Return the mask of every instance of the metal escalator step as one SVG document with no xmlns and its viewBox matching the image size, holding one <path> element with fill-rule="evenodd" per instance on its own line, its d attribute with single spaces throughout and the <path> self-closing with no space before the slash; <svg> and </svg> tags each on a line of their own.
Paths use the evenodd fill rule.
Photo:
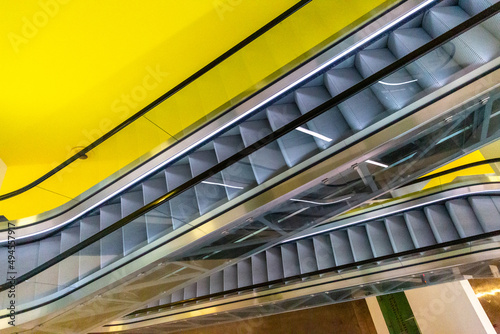
<svg viewBox="0 0 500 334">
<path fill-rule="evenodd" d="M 300 274 L 300 267 L 298 255 L 297 250 L 297 245 L 294 243 L 289 243 L 281 245 L 281 252 L 282 256 L 283 264 L 284 277 L 288 277 L 298 275 Z"/>
<path fill-rule="evenodd" d="M 493 35 L 480 25 L 465 32 L 442 47 L 448 52 L 460 66 L 464 67 L 483 64 L 497 57 L 500 52 L 500 43 Z M 442 7 L 432 8 L 424 18 L 423 23 L 423 28 L 434 38 L 451 29 L 470 18 L 470 15 L 458 6 L 450 6 L 448 7 Z"/>
<path fill-rule="evenodd" d="M 349 240 L 351 247 L 354 259 L 356 262 L 366 260 L 374 257 L 371 248 L 368 236 L 366 231 L 365 226 L 361 225 L 359 226 L 354 226 L 347 229 Z"/>
<path fill-rule="evenodd" d="M 144 202 L 144 196 L 142 191 L 136 191 L 132 192 L 129 192 L 124 194 L 120 196 L 121 212 L 121 217 L 125 217 L 143 207 L 145 203 Z"/>
<path fill-rule="evenodd" d="M 269 280 L 271 281 L 283 278 L 284 277 L 283 262 L 281 252 L 281 247 L 274 247 L 266 250 L 266 260 L 268 276 Z"/>
<path fill-rule="evenodd" d="M 375 257 L 379 257 L 387 255 L 394 253 L 388 233 L 385 225 L 383 221 L 373 221 L 366 224 L 366 230 L 373 254 Z"/>
<path fill-rule="evenodd" d="M 371 88 L 367 88 L 343 102 L 338 107 L 351 129 L 359 131 L 365 128 L 369 125 L 385 111 L 384 107 L 372 92 Z M 333 69 L 327 72 L 325 76 L 325 84 L 332 96 L 335 96 L 363 80 L 359 72 L 353 67 L 340 69 Z"/>
<path fill-rule="evenodd" d="M 371 87 L 380 102 L 389 110 L 398 110 L 409 104 L 422 89 L 406 69 L 401 69 L 386 77 Z M 380 49 L 363 50 L 356 55 L 355 65 L 360 74 L 365 78 L 368 77 L 396 61 L 396 58 L 387 47 Z"/>
<path fill-rule="evenodd" d="M 335 265 L 335 261 L 332 247 L 330 239 L 328 235 L 318 235 L 313 237 L 314 248 L 315 252 L 315 256 L 317 260 L 318 265 L 318 269 L 321 270 L 334 267 Z"/>
<path fill-rule="evenodd" d="M 232 265 L 223 269 L 223 273 L 224 279 L 223 277 L 224 285 L 224 291 L 227 291 L 232 289 L 236 289 L 238 286 L 238 278 L 237 267 L 236 265 Z"/>
<path fill-rule="evenodd" d="M 391 216 L 384 219 L 387 231 L 393 248 L 396 253 L 402 252 L 414 249 L 415 247 L 404 218 L 404 217 L 399 215 L 397 216 Z"/>
<path fill-rule="evenodd" d="M 302 274 L 312 272 L 318 270 L 318 266 L 315 254 L 314 245 L 312 238 L 307 238 L 309 239 L 305 239 L 297 241 L 297 249 L 301 275 Z"/>
<path fill-rule="evenodd" d="M 173 229 L 176 229 L 188 223 L 199 216 L 198 204 L 196 198 L 195 190 L 191 188 L 168 201 L 172 218 Z M 192 178 L 190 167 L 187 163 L 180 164 L 169 167 L 165 170 L 168 191 L 171 191 L 186 182 Z"/>
<path fill-rule="evenodd" d="M 35 294 L 37 298 L 45 296 L 54 292 L 58 291 L 59 264 L 56 264 L 45 270 L 34 277 L 35 285 Z M 56 234 L 56 235 L 42 239 L 39 243 L 39 249 L 37 265 L 40 265 L 56 256 L 60 253 L 61 241 L 61 234 Z"/>
<path fill-rule="evenodd" d="M 494 204 L 497 210 L 500 212 L 500 196 L 491 196 L 492 201 Z"/>
<path fill-rule="evenodd" d="M 296 130 L 278 139 L 277 141 L 286 162 L 289 167 L 292 167 L 319 152 L 318 148 L 314 140 L 311 136 Z M 267 114 L 272 130 L 275 131 L 302 115 L 295 104 L 280 104 L 271 106 L 266 109 Z"/>
<path fill-rule="evenodd" d="M 248 158 L 244 158 L 225 169 L 221 172 L 223 183 L 231 187 L 225 187 L 227 195 L 230 200 L 242 193 L 247 189 L 256 184 L 256 179 Z M 245 147 L 240 134 L 227 136 L 220 137 L 214 140 L 214 147 L 218 162 L 221 162 L 241 151 Z"/>
<path fill-rule="evenodd" d="M 194 187 L 199 210 L 201 215 L 205 214 L 220 204 L 227 199 L 226 190 L 224 186 L 224 182 L 220 173 L 217 173 Z M 202 151 L 197 151 L 189 155 L 189 163 L 192 176 L 195 177 L 216 165 L 217 161 L 215 151 L 211 150 L 206 150 Z"/>
<path fill-rule="evenodd" d="M 266 258 L 264 251 L 256 254 L 251 257 L 252 279 L 252 283 L 255 284 L 263 283 L 268 281 Z"/>
<path fill-rule="evenodd" d="M 171 297 L 171 301 L 172 303 L 182 301 L 184 298 L 184 289 L 180 289 L 172 293 Z"/>
<path fill-rule="evenodd" d="M 407 71 L 418 81 L 420 86 L 425 89 L 432 88 L 437 88 L 445 85 L 451 80 L 451 76 L 462 69 L 448 53 L 442 48 L 438 48 L 406 66 Z M 412 28 L 408 29 L 398 29 L 389 35 L 388 47 L 394 55 L 398 58 L 402 57 L 422 46 L 432 41 L 432 37 L 422 28 Z"/>
<path fill-rule="evenodd" d="M 77 253 L 64 260 L 59 263 L 59 274 L 58 278 L 59 290 L 60 290 L 77 281 L 79 276 L 79 264 L 78 253 Z M 61 253 L 72 247 L 76 245 L 80 242 L 80 224 L 75 224 L 75 226 L 65 229 L 61 233 L 61 242 L 60 253 Z"/>
<path fill-rule="evenodd" d="M 222 292 L 224 288 L 223 281 L 223 271 L 218 271 L 210 275 L 210 294 L 219 293 L 217 292 Z"/>
<path fill-rule="evenodd" d="M 410 234 L 415 245 L 418 248 L 429 246 L 436 244 L 436 239 L 431 228 L 423 211 L 417 210 L 406 212 L 405 211 L 404 215 Z"/>
<path fill-rule="evenodd" d="M 210 294 L 210 277 L 205 277 L 196 282 L 198 283 L 197 284 L 196 289 L 197 287 L 196 295 L 197 297 L 202 296 L 204 296 Z"/>
<path fill-rule="evenodd" d="M 9 252 L 8 254 L 8 247 L 0 247 L 0 266 L 2 266 L 2 268 L 9 268 L 8 259 Z M 7 272 L 10 270 L 4 270 L 0 271 L 0 281 L 2 284 L 6 282 L 7 280 Z"/>
<path fill-rule="evenodd" d="M 196 297 L 197 287 L 197 283 L 195 282 L 185 287 L 183 290 L 184 293 L 183 298 L 185 300 L 189 299 L 194 298 Z"/>
<path fill-rule="evenodd" d="M 16 250 L 15 255 L 16 258 L 15 267 L 17 271 L 17 277 L 18 277 L 28 272 L 36 267 L 38 259 L 38 254 L 40 250 L 39 246 L 40 242 L 38 241 L 29 244 L 21 245 L 16 246 Z M 17 285 L 16 288 L 16 304 L 22 304 L 26 302 L 32 301 L 35 297 L 36 281 L 32 279 Z"/>
<path fill-rule="evenodd" d="M 94 272 L 100 268 L 101 241 L 97 241 L 83 249 L 79 253 L 79 280 L 90 274 Z M 83 218 L 80 222 L 80 243 L 100 231 L 100 218 L 97 214 L 96 216 L 87 217 Z"/>
<path fill-rule="evenodd" d="M 258 184 L 261 184 L 287 168 L 286 163 L 277 142 L 272 142 L 248 156 Z M 273 132 L 267 120 L 255 120 L 246 122 L 240 125 L 241 134 L 245 147 L 248 147 L 269 134 Z"/>
<path fill-rule="evenodd" d="M 238 283 L 238 288 L 244 287 L 252 285 L 252 265 L 251 260 L 252 259 L 248 258 L 237 263 Z"/>
<path fill-rule="evenodd" d="M 330 236 L 336 265 L 339 266 L 355 262 L 349 239 L 348 234 L 346 230 L 339 230 L 329 233 Z"/>
<path fill-rule="evenodd" d="M 171 295 L 166 295 L 168 296 L 163 297 L 159 300 L 159 304 L 162 305 L 170 304 L 171 302 Z"/>
<path fill-rule="evenodd" d="M 123 254 L 126 255 L 139 248 L 145 246 L 148 242 L 146 216 L 142 216 L 130 222 L 122 228 L 123 242 Z"/>
<path fill-rule="evenodd" d="M 123 229 L 118 229 L 111 233 L 101 239 L 101 268 L 102 268 L 113 262 L 122 256 L 123 256 Z M 121 204 L 110 204 L 100 208 L 100 230 L 103 230 L 122 218 L 121 211 Z"/>
<path fill-rule="evenodd" d="M 167 188 L 166 181 L 164 173 L 161 173 L 160 175 L 154 178 L 149 179 L 142 182 L 143 198 L 144 204 L 148 204 L 154 200 L 155 200 L 161 196 L 165 195 L 167 192 Z"/>
<path fill-rule="evenodd" d="M 493 5 L 500 2 L 500 0 L 459 0 L 459 6 L 471 16 L 473 16 Z M 496 39 L 500 40 L 500 16 L 497 15 L 493 17 L 482 23 L 483 27 L 489 32 L 494 35 Z"/>
<path fill-rule="evenodd" d="M 455 199 L 446 202 L 446 207 L 459 234 L 461 238 L 469 237 L 483 233 L 483 230 L 474 212 L 466 199 Z"/>
<path fill-rule="evenodd" d="M 325 149 L 342 139 L 346 137 L 351 133 L 351 129 L 337 107 L 335 107 L 306 123 L 309 131 L 310 130 L 322 136 L 327 137 L 330 141 L 314 136 L 314 139 L 317 145 L 321 149 Z M 318 86 L 316 87 L 309 87 L 297 89 L 294 93 L 296 103 L 302 115 L 305 114 L 330 99 L 332 98 L 324 86 Z"/>
<path fill-rule="evenodd" d="M 424 211 L 429 223 L 437 242 L 440 243 L 446 242 L 459 239 L 460 237 L 452 220 L 451 219 L 445 206 L 440 204 L 425 207 Z"/>
<path fill-rule="evenodd" d="M 146 218 L 143 216 L 129 223 L 122 228 L 123 238 L 123 252 L 125 255 L 145 244 L 147 240 Z M 121 212 L 123 218 L 130 214 L 143 207 L 144 205 L 144 195 L 142 190 L 133 192 L 126 193 L 121 196 Z"/>
<path fill-rule="evenodd" d="M 169 203 L 165 203 L 160 206 L 154 209 L 145 214 L 145 218 L 146 230 L 148 242 L 151 242 L 159 237 L 168 233 L 172 231 L 173 227 L 172 216 L 170 212 L 170 207 Z"/>
<path fill-rule="evenodd" d="M 491 196 L 475 196 L 468 199 L 468 200 L 482 228 L 486 232 L 490 232 L 500 230 L 500 213 L 492 199 Z"/>
</svg>

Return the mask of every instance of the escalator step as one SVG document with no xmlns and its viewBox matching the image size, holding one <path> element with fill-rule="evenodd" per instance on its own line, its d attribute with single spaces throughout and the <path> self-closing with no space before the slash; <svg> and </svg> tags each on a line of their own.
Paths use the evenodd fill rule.
<svg viewBox="0 0 500 334">
<path fill-rule="evenodd" d="M 101 238 L 101 268 L 118 259 L 123 255 L 123 229 L 119 229 Z M 121 211 L 121 204 L 111 204 L 100 208 L 100 229 L 102 230 L 108 227 L 122 218 Z"/>
<path fill-rule="evenodd" d="M 448 83 L 453 75 L 461 69 L 454 59 L 441 48 L 437 48 L 419 59 L 406 66 L 406 68 L 413 78 L 417 79 L 419 84 L 424 88 L 437 88 L 443 86 Z M 399 29 L 395 31 L 389 36 L 388 47 L 395 56 L 399 58 L 403 57 L 432 40 L 432 38 L 423 28 L 412 28 L 410 29 Z"/>
<path fill-rule="evenodd" d="M 330 142 L 320 138 L 314 137 L 317 145 L 320 149 L 324 149 L 337 142 L 351 133 L 351 130 L 338 108 L 334 107 L 317 117 L 307 123 L 308 129 L 328 138 L 331 140 Z M 325 87 L 321 86 L 313 87 L 300 88 L 294 92 L 295 100 L 301 113 L 305 114 L 330 99 L 331 97 Z"/>
<path fill-rule="evenodd" d="M 425 207 L 424 211 L 436 239 L 438 243 L 441 243 L 459 239 L 459 235 L 456 228 L 447 211 L 444 205 L 439 204 Z"/>
<path fill-rule="evenodd" d="M 460 66 L 465 67 L 483 64 L 497 57 L 500 53 L 500 43 L 494 36 L 481 26 L 476 26 L 443 46 L 449 55 L 452 55 L 454 59 Z M 434 38 L 451 29 L 470 18 L 470 15 L 458 6 L 450 6 L 448 7 L 439 7 L 431 9 L 424 18 L 423 23 L 424 29 Z"/>
<path fill-rule="evenodd" d="M 313 241 L 312 239 L 306 239 L 297 241 L 297 249 L 300 267 L 301 274 L 312 272 L 318 270 Z"/>
<path fill-rule="evenodd" d="M 436 244 L 436 240 L 433 233 L 431 228 L 423 211 L 415 210 L 416 211 L 405 212 L 404 215 L 410 234 L 415 245 L 418 248 L 429 246 Z"/>
<path fill-rule="evenodd" d="M 389 110 L 398 110 L 406 106 L 421 90 L 419 85 L 406 69 L 401 69 L 386 77 L 373 86 L 372 89 L 380 102 Z M 364 78 L 368 77 L 396 61 L 396 57 L 386 48 L 376 49 L 363 50 L 356 55 L 355 65 L 357 69 Z"/>
<path fill-rule="evenodd" d="M 461 238 L 469 237 L 483 233 L 483 230 L 474 212 L 466 199 L 455 199 L 446 202 L 446 207 L 454 223 Z"/>
<path fill-rule="evenodd" d="M 248 158 L 244 158 L 225 169 L 221 172 L 224 183 L 233 187 L 226 187 L 227 196 L 230 200 L 242 193 L 247 189 L 256 184 L 256 180 Z M 245 147 L 242 140 L 241 135 L 235 135 L 220 137 L 214 140 L 214 147 L 218 162 L 221 162 L 242 150 Z"/>
<path fill-rule="evenodd" d="M 288 167 L 292 167 L 308 158 L 309 157 L 318 153 L 318 149 L 312 136 L 306 134 L 296 130 L 291 132 L 280 138 L 277 141 Z M 302 115 L 295 104 L 282 104 L 280 105 L 274 105 L 266 109 L 272 130 L 274 131 L 284 126 Z"/>
<path fill-rule="evenodd" d="M 362 226 L 354 226 L 347 229 L 349 240 L 351 247 L 353 255 L 355 261 L 361 261 L 373 258 L 373 255 L 368 237 L 365 226 L 361 225 Z"/>
<path fill-rule="evenodd" d="M 268 277 L 270 281 L 280 279 L 284 277 L 283 264 L 282 256 L 280 247 L 274 247 L 266 250 L 266 258 Z"/>
<path fill-rule="evenodd" d="M 482 228 L 486 232 L 490 232 L 500 230 L 500 213 L 495 204 L 490 196 L 475 196 L 468 199 L 471 206 Z"/>
<path fill-rule="evenodd" d="M 248 156 L 258 184 L 261 184 L 286 169 L 286 163 L 277 142 L 272 142 Z M 241 135 L 246 148 L 267 135 L 272 133 L 272 130 L 267 120 L 256 120 L 241 124 L 240 127 Z"/>
<path fill-rule="evenodd" d="M 235 265 L 231 265 L 223 270 L 223 274 L 224 278 L 223 277 L 224 283 L 224 291 L 225 291 L 238 288 L 238 283 L 237 266 Z"/>
<path fill-rule="evenodd" d="M 375 118 L 379 119 L 385 110 L 384 106 L 380 103 L 369 87 L 339 105 L 338 107 L 351 129 L 359 131 L 365 128 L 372 123 Z M 333 69 L 327 72 L 325 76 L 325 84 L 332 96 L 335 96 L 363 80 L 363 78 L 354 67 L 339 69 Z"/>
<path fill-rule="evenodd" d="M 58 279 L 59 289 L 62 289 L 71 284 L 77 281 L 79 274 L 79 264 L 78 253 L 60 262 L 59 267 L 59 274 Z M 73 246 L 77 245 L 80 241 L 80 224 L 66 229 L 61 232 L 61 243 L 60 254 Z"/>
<path fill-rule="evenodd" d="M 199 216 L 198 204 L 196 198 L 195 190 L 191 188 L 173 198 L 169 202 L 172 218 L 173 228 L 176 229 L 186 224 L 191 220 Z M 189 164 L 184 163 L 182 164 L 178 164 L 167 168 L 165 172 L 167 183 L 167 189 L 171 191 L 191 179 L 192 177 Z"/>
<path fill-rule="evenodd" d="M 144 216 L 129 223 L 122 228 L 123 232 L 123 253 L 127 254 L 141 246 L 143 246 L 147 241 L 146 218 Z M 142 191 L 136 191 L 127 193 L 121 196 L 121 203 L 122 217 L 125 217 L 144 206 L 144 195 Z"/>
<path fill-rule="evenodd" d="M 330 236 L 336 265 L 339 266 L 347 264 L 354 262 L 354 258 L 349 239 L 348 235 L 346 230 L 339 230 L 330 233 Z"/>
<path fill-rule="evenodd" d="M 287 244 L 281 245 L 281 250 L 283 263 L 284 275 L 286 277 L 288 277 L 300 274 L 300 267 L 296 244 L 294 243 Z"/>
<path fill-rule="evenodd" d="M 396 253 L 402 252 L 414 249 L 415 247 L 404 218 L 404 217 L 399 215 L 385 218 L 385 223 L 391 243 L 393 248 Z"/>
<path fill-rule="evenodd" d="M 459 0 L 459 6 L 471 16 L 473 16 L 493 5 L 499 2 L 500 0 Z M 485 29 L 487 30 L 496 37 L 496 39 L 500 40 L 500 15 L 495 16 L 490 18 L 486 21 L 482 23 Z"/>
<path fill-rule="evenodd" d="M 100 268 L 100 254 L 101 242 L 99 241 L 88 246 L 80 251 L 79 256 L 79 278 L 81 279 L 86 276 L 94 272 Z M 80 242 L 86 239 L 99 232 L 100 228 L 100 216 L 90 216 L 82 219 L 80 223 Z"/>
<path fill-rule="evenodd" d="M 383 221 L 374 221 L 366 224 L 366 231 L 369 239 L 373 254 L 375 257 L 379 257 L 387 255 L 394 253 L 389 236 Z"/>
<path fill-rule="evenodd" d="M 220 173 L 218 173 L 203 181 L 211 183 L 203 183 L 199 184 L 194 187 L 199 210 L 200 210 L 200 215 L 203 215 L 222 203 L 222 201 L 227 200 L 226 187 L 223 186 L 224 182 Z M 204 151 L 198 151 L 189 155 L 189 164 L 191 168 L 191 173 L 193 177 L 195 177 L 216 165 L 218 161 L 214 150 L 206 150 Z"/>
<path fill-rule="evenodd" d="M 265 282 L 268 280 L 267 269 L 266 258 L 266 254 L 263 252 L 256 254 L 251 257 L 252 271 L 252 280 L 253 284 L 257 284 Z"/>
<path fill-rule="evenodd" d="M 318 235 L 313 237 L 314 246 L 315 254 L 318 264 L 318 269 L 320 270 L 333 267 L 335 266 L 335 261 L 332 247 L 330 239 L 328 235 Z"/>
<path fill-rule="evenodd" d="M 249 258 L 238 262 L 237 264 L 238 282 L 238 288 L 239 288 L 252 285 L 252 266 L 251 259 Z"/>
</svg>

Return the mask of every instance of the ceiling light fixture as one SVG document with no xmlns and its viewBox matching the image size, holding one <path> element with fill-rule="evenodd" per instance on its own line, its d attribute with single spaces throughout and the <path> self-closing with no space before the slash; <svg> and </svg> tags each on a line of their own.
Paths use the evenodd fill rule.
<svg viewBox="0 0 500 334">
<path fill-rule="evenodd" d="M 366 160 L 366 164 L 367 163 L 381 167 L 386 168 L 390 167 L 389 166 L 385 164 L 381 163 L 371 160 Z"/>
<path fill-rule="evenodd" d="M 325 141 L 330 142 L 333 140 L 330 138 L 313 131 L 306 129 L 302 127 L 299 127 L 295 129 L 297 130 L 304 133 L 318 138 Z"/>
<path fill-rule="evenodd" d="M 236 186 L 227 185 L 222 183 L 213 182 L 207 181 L 202 181 L 201 183 L 212 185 L 216 185 L 225 187 L 235 189 L 244 189 L 244 187 Z"/>
</svg>

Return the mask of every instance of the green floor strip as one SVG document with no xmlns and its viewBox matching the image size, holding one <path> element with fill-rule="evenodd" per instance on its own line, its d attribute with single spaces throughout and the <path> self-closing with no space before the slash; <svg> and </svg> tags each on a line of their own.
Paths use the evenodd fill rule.
<svg viewBox="0 0 500 334">
<path fill-rule="evenodd" d="M 377 299 L 390 333 L 393 334 L 421 334 L 410 306 L 404 292 L 401 292 L 393 294 L 378 296 Z"/>
</svg>

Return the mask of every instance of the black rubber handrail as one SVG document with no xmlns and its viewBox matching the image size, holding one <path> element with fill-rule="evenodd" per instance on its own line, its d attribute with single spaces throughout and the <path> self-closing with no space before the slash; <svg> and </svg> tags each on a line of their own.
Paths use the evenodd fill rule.
<svg viewBox="0 0 500 334">
<path fill-rule="evenodd" d="M 486 164 L 490 164 L 500 162 L 500 158 L 495 158 L 493 159 L 489 159 L 463 165 L 449 169 L 433 174 L 416 179 L 401 186 L 401 187 L 416 184 L 430 180 L 445 175 L 455 172 L 461 171 L 461 170 L 475 167 Z M 359 181 L 360 180 L 355 180 L 349 181 L 342 184 L 326 184 L 323 186 L 332 187 L 341 187 L 348 186 Z"/>
<path fill-rule="evenodd" d="M 491 164 L 500 162 L 500 158 L 495 158 L 493 159 L 489 159 L 467 164 L 459 166 L 449 169 L 430 175 L 413 180 L 398 186 L 398 189 L 404 187 L 415 184 L 431 180 L 435 178 L 457 172 L 463 170 L 483 165 Z M 352 219 L 358 216 L 362 215 L 379 210 L 378 204 L 367 208 L 361 212 L 349 215 L 348 219 Z M 415 200 L 412 198 L 408 198 L 402 202 L 392 203 L 388 203 L 384 204 L 386 209 L 396 205 L 400 205 Z M 341 215 L 336 219 L 334 220 L 335 222 L 344 220 L 348 218 Z M 332 222 L 333 221 L 320 225 L 321 226 L 326 225 Z M 317 233 L 321 235 L 321 232 Z M 378 217 L 380 218 L 384 216 Z"/>
<path fill-rule="evenodd" d="M 213 298 L 223 297 L 227 295 L 232 295 L 241 292 L 268 287 L 272 285 L 283 285 L 292 281 L 301 280 L 305 278 L 341 271 L 347 270 L 370 264 L 378 263 L 389 260 L 392 260 L 420 253 L 433 251 L 439 249 L 451 247 L 476 241 L 500 236 L 500 230 L 488 232 L 482 234 L 441 243 L 430 246 L 417 248 L 410 250 L 377 257 L 370 259 L 334 267 L 291 276 L 266 282 L 251 285 L 244 287 L 232 289 L 203 296 L 197 297 L 162 305 L 152 307 L 133 312 L 125 316 L 132 316 L 147 312 L 152 312 L 171 307 L 205 300 Z M 152 320 L 150 317 L 148 320 Z"/>
<path fill-rule="evenodd" d="M 410 181 L 403 186 L 407 186 L 420 183 L 420 182 L 424 182 L 439 177 L 456 172 L 466 169 L 467 169 L 487 164 L 491 164 L 500 162 L 500 158 L 495 158 L 493 159 L 489 159 L 475 162 L 463 165 L 449 169 L 417 179 Z"/>
<path fill-rule="evenodd" d="M 86 154 L 113 136 L 157 106 L 199 78 L 237 52 L 280 23 L 294 13 L 313 0 L 300 0 L 300 1 L 262 27 L 201 69 L 179 84 L 133 115 L 102 136 L 62 163 L 36 180 L 18 189 L 2 195 L 0 195 L 0 201 L 14 197 L 31 189 L 43 182 Z"/>
<path fill-rule="evenodd" d="M 353 86 L 305 114 L 299 117 L 253 144 L 247 147 L 211 168 L 148 204 L 88 238 L 21 276 L 17 277 L 16 284 L 21 283 L 35 276 L 41 272 L 60 262 L 106 236 L 138 218 L 196 185 L 206 179 L 218 173 L 270 143 L 292 131 L 298 127 L 327 111 L 382 79 L 447 42 L 467 31 L 500 11 L 500 2 L 481 12 L 403 57 Z M 11 284 L 7 282 L 0 285 L 0 291 L 8 290 Z"/>
</svg>

